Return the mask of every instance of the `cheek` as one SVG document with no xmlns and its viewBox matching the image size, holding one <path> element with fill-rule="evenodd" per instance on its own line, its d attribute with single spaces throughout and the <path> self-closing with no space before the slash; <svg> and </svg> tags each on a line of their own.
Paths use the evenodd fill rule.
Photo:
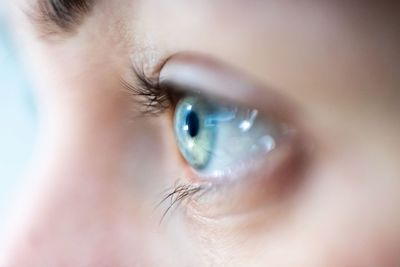
<svg viewBox="0 0 400 267">
<path fill-rule="evenodd" d="M 139 261 L 146 265 L 155 264 L 154 259 L 174 254 L 166 244 L 167 238 L 164 234 L 155 235 L 158 224 L 151 213 L 155 201 L 152 197 L 163 190 L 165 183 L 159 182 L 166 163 L 160 160 L 164 155 L 164 144 L 160 133 L 157 129 L 158 122 L 149 122 L 140 118 L 134 119 L 131 106 L 125 94 L 117 92 L 119 84 L 100 80 L 93 84 L 83 81 L 78 89 L 65 83 L 60 90 L 60 95 L 54 92 L 47 93 L 43 90 L 40 96 L 45 103 L 41 114 L 42 122 L 38 144 L 27 178 L 25 188 L 19 195 L 19 206 L 24 208 L 17 211 L 10 231 L 9 256 L 11 263 L 4 266 L 58 266 L 62 265 L 75 266 L 100 266 L 105 262 L 111 266 L 126 266 Z M 97 86 L 98 92 L 91 89 Z"/>
<path fill-rule="evenodd" d="M 392 174 L 390 170 L 390 164 L 386 164 L 386 172 L 378 173 L 375 167 L 379 165 L 377 157 L 374 164 L 369 164 L 368 157 L 355 146 L 349 145 L 349 149 L 345 149 L 342 153 L 331 151 L 328 157 L 320 158 L 314 169 L 309 175 L 310 179 L 304 197 L 298 202 L 301 207 L 296 220 L 297 227 L 295 232 L 300 233 L 301 239 L 307 240 L 305 247 L 311 247 L 314 255 L 318 255 L 327 263 L 320 266 L 331 266 L 328 264 L 337 263 L 333 266 L 396 266 L 400 261 L 399 253 L 400 249 L 400 215 L 397 207 L 400 202 L 400 185 L 393 183 Z"/>
<path fill-rule="evenodd" d="M 242 266 L 256 266 L 261 261 L 266 265 L 276 266 L 285 262 L 286 266 L 383 266 L 387 267 L 396 266 L 400 261 L 400 213 L 398 207 L 400 200 L 400 186 L 390 171 L 390 164 L 386 164 L 386 172 L 378 174 L 376 169 L 367 166 L 376 166 L 380 164 L 370 164 L 358 147 L 349 145 L 348 149 L 325 152 L 313 162 L 305 176 L 305 183 L 294 193 L 292 202 L 280 205 L 264 205 L 263 212 L 242 218 L 238 217 L 215 220 L 191 220 L 190 234 L 201 247 L 200 252 L 218 265 L 227 261 L 242 262 Z"/>
<path fill-rule="evenodd" d="M 5 262 L 4 266 L 100 266 L 105 264 L 111 266 L 133 266 L 137 265 L 158 266 L 161 258 L 167 266 L 178 266 L 186 261 L 173 241 L 183 234 L 173 227 L 173 238 L 170 230 L 159 227 L 160 210 L 154 211 L 155 204 L 160 200 L 160 192 L 171 186 L 169 176 L 174 167 L 174 160 L 171 156 L 171 137 L 159 129 L 169 129 L 168 121 L 164 118 L 152 119 L 141 117 L 131 99 L 121 87 L 118 64 L 99 51 L 79 45 L 61 46 L 53 49 L 35 42 L 30 51 L 30 55 L 41 55 L 30 62 L 36 78 L 40 123 L 40 135 L 31 166 L 27 173 L 26 184 L 18 195 L 18 208 L 14 209 L 5 241 L 4 258 L 0 258 L 0 265 Z M 118 59 L 126 57 L 113 55 Z"/>
</svg>

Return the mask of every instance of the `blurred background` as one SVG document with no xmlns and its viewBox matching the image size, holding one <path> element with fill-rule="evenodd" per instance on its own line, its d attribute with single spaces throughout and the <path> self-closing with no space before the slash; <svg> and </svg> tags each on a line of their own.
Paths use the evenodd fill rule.
<svg viewBox="0 0 400 267">
<path fill-rule="evenodd" d="M 12 31 L 9 27 L 6 17 L 7 10 L 5 6 L 7 1 L 0 1 L 0 232 L 6 215 L 6 210 L 11 207 L 11 203 L 16 196 L 16 190 L 22 181 L 24 172 L 32 151 L 36 133 L 37 117 L 33 96 L 30 86 L 29 79 L 24 70 L 21 59 L 18 55 L 16 47 L 11 37 Z"/>
</svg>

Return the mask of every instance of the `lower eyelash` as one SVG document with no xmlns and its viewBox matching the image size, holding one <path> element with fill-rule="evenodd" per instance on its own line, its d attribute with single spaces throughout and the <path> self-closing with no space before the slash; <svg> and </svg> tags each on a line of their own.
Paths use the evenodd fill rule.
<svg viewBox="0 0 400 267">
<path fill-rule="evenodd" d="M 172 102 L 170 93 L 168 89 L 169 88 L 161 87 L 158 78 L 154 78 L 147 76 L 144 72 L 135 67 L 132 67 L 135 79 L 137 80 L 137 84 L 131 83 L 121 78 L 121 83 L 128 93 L 133 97 L 135 102 L 139 104 L 141 113 L 145 115 L 156 116 L 163 114 L 166 110 L 170 108 Z"/>
<path fill-rule="evenodd" d="M 204 185 L 200 184 L 181 184 L 178 179 L 173 187 L 166 190 L 166 192 L 162 199 L 156 206 L 156 208 L 160 207 L 163 204 L 168 201 L 169 201 L 167 208 L 164 211 L 160 220 L 161 224 L 165 218 L 174 208 L 178 208 L 182 202 L 186 201 L 205 192 L 208 187 Z"/>
</svg>

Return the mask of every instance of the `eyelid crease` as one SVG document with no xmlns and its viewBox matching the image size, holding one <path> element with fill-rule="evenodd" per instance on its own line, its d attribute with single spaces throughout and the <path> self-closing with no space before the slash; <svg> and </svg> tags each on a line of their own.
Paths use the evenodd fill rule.
<svg viewBox="0 0 400 267">
<path fill-rule="evenodd" d="M 182 52 L 170 57 L 163 67 L 160 72 L 160 85 L 174 88 L 178 91 L 191 92 L 204 95 L 212 99 L 215 98 L 230 103 L 259 110 L 260 112 L 271 115 L 281 121 L 291 124 L 296 124 L 295 114 L 300 114 L 298 110 L 293 109 L 297 106 L 285 97 L 280 95 L 278 91 L 258 83 L 245 75 L 235 68 L 209 57 L 199 54 Z"/>
</svg>

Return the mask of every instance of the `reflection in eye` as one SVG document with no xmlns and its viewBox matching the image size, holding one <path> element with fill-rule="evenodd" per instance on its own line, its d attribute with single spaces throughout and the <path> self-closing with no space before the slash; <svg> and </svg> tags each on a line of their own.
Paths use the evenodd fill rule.
<svg viewBox="0 0 400 267">
<path fill-rule="evenodd" d="M 185 96 L 179 101 L 176 107 L 174 119 L 174 128 L 177 141 L 180 150 L 183 156 L 186 160 L 201 176 L 216 177 L 223 175 L 231 171 L 233 168 L 257 155 L 267 153 L 275 148 L 276 143 L 277 129 L 274 122 L 260 116 L 258 111 L 254 109 L 244 108 L 211 100 L 199 95 Z"/>
</svg>

